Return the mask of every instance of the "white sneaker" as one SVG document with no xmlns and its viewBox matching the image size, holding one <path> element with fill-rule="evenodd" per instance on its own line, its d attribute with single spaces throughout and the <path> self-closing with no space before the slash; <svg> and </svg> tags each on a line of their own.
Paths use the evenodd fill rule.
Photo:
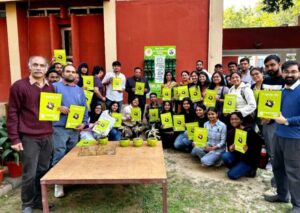
<svg viewBox="0 0 300 213">
<path fill-rule="evenodd" d="M 61 185 L 55 184 L 54 195 L 56 198 L 59 198 L 64 196 L 64 190 L 63 185 Z"/>
<path fill-rule="evenodd" d="M 264 196 L 272 196 L 277 195 L 277 188 L 273 187 L 272 187 L 264 193 Z"/>
</svg>

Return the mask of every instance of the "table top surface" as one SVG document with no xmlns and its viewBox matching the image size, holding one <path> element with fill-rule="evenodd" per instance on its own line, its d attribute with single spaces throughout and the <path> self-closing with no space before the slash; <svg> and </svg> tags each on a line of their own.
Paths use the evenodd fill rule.
<svg viewBox="0 0 300 213">
<path fill-rule="evenodd" d="M 117 144 L 116 149 L 116 155 L 80 156 L 79 157 L 80 147 L 75 147 L 46 174 L 40 181 L 43 183 L 58 181 L 71 181 L 102 181 L 107 183 L 116 181 L 133 182 L 141 180 L 145 181 L 150 180 L 166 180 L 167 176 L 165 166 L 161 141 L 154 147 L 150 147 L 145 144 L 141 147 L 133 147 L 132 145 L 128 147 L 120 147 L 118 142 L 109 142 L 109 144 Z"/>
</svg>

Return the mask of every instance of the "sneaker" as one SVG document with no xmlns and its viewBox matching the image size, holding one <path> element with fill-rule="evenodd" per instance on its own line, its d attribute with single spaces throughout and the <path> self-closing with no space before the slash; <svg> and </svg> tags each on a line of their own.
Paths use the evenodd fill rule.
<svg viewBox="0 0 300 213">
<path fill-rule="evenodd" d="M 55 187 L 54 192 L 54 196 L 57 198 L 63 197 L 64 195 L 64 190 L 63 185 L 60 185 L 56 184 Z"/>
<path fill-rule="evenodd" d="M 283 199 L 281 198 L 277 195 L 273 195 L 271 196 L 264 196 L 264 198 L 266 201 L 276 203 L 274 202 L 284 203 L 288 203 L 289 201 L 289 199 Z"/>
<path fill-rule="evenodd" d="M 272 187 L 264 193 L 264 196 L 273 196 L 277 195 L 277 188 Z"/>
<path fill-rule="evenodd" d="M 272 171 L 272 165 L 270 161 L 269 161 L 267 165 L 266 166 L 266 170 L 271 171 Z"/>
<path fill-rule="evenodd" d="M 216 167 L 221 167 L 223 165 L 223 161 L 221 159 L 217 161 L 214 165 Z"/>
</svg>

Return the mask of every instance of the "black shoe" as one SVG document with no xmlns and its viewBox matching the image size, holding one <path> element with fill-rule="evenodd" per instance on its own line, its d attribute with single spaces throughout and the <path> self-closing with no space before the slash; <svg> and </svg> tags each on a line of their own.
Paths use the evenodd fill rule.
<svg viewBox="0 0 300 213">
<path fill-rule="evenodd" d="M 265 194 L 264 198 L 266 201 L 271 202 L 287 203 L 289 202 L 289 199 L 283 199 L 278 196 L 279 195 L 266 196 Z"/>
<path fill-rule="evenodd" d="M 56 206 L 52 203 L 49 203 L 48 208 L 49 206 L 49 211 L 54 211 L 55 207 Z M 35 205 L 34 204 L 33 209 L 38 209 L 43 210 L 43 208 L 42 204 L 37 204 L 39 205 Z"/>
</svg>

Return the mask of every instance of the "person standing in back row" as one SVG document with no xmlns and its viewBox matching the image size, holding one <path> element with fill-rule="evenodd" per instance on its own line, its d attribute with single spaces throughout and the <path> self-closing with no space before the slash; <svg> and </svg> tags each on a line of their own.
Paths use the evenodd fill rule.
<svg viewBox="0 0 300 213">
<path fill-rule="evenodd" d="M 121 109 L 122 111 L 123 93 L 123 92 L 125 89 L 126 78 L 124 74 L 122 73 L 121 72 L 121 63 L 118 61 L 114 61 L 112 64 L 113 71 L 111 72 L 106 72 L 106 74 L 102 82 L 103 85 L 106 86 L 106 107 L 109 108 L 109 105 L 110 107 L 112 101 L 116 101 L 118 103 L 120 111 Z M 117 78 L 121 79 L 121 85 L 119 89 L 115 90 L 114 91 L 113 85 L 113 81 L 116 77 Z"/>
</svg>

